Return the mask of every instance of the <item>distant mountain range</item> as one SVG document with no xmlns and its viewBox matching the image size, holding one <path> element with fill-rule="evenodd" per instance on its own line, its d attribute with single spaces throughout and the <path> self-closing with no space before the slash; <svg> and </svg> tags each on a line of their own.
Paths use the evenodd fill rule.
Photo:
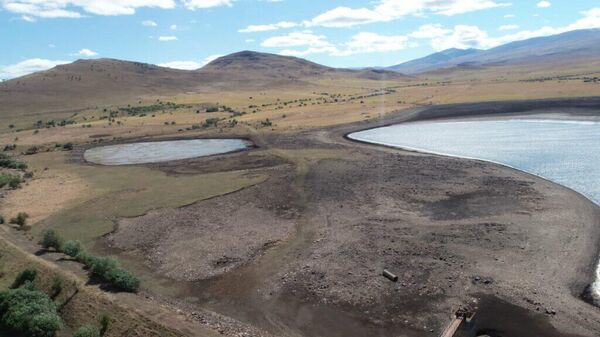
<svg viewBox="0 0 600 337">
<path fill-rule="evenodd" d="M 455 49 L 448 49 L 425 57 L 389 67 L 385 69 L 411 75 L 463 66 L 509 65 L 514 64 L 540 63 L 564 59 L 600 58 L 600 29 L 589 29 L 573 31 L 546 37 L 539 37 L 510 43 L 487 50 L 469 49 L 465 50 Z"/>
</svg>

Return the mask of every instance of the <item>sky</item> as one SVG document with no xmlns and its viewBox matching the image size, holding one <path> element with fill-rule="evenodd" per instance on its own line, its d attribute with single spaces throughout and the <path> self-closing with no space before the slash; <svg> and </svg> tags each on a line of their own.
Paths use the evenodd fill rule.
<svg viewBox="0 0 600 337">
<path fill-rule="evenodd" d="M 516 40 L 556 34 L 577 29 L 600 28 L 600 0 L 345 0 L 56 0 L 0 0 L 0 79 L 9 79 L 79 59 L 94 58 L 112 58 L 150 63 L 181 69 L 197 69 L 216 57 L 243 50 L 252 50 L 300 57 L 329 66 L 340 67 L 391 66 L 449 48 L 476 48 L 487 49 Z"/>
</svg>

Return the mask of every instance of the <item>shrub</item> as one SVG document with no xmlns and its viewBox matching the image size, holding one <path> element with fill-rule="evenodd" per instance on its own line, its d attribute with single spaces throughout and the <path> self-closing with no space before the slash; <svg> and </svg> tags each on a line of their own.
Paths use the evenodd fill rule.
<svg viewBox="0 0 600 337">
<path fill-rule="evenodd" d="M 114 268 L 108 271 L 107 280 L 112 286 L 118 290 L 128 292 L 135 292 L 138 290 L 140 282 L 139 279 L 126 269 L 120 268 Z"/>
<path fill-rule="evenodd" d="M 21 212 L 17 214 L 17 217 L 13 218 L 11 218 L 10 222 L 11 224 L 15 224 L 21 227 L 25 226 L 29 217 L 29 215 L 28 214 L 24 212 Z"/>
<path fill-rule="evenodd" d="M 73 143 L 69 143 L 71 142 L 64 144 L 63 147 L 64 150 L 69 151 L 73 150 Z"/>
<path fill-rule="evenodd" d="M 29 335 L 35 337 L 55 337 L 56 331 L 60 329 L 62 325 L 61 317 L 55 312 L 49 312 L 47 313 L 42 313 L 32 318 L 29 328 Z"/>
<path fill-rule="evenodd" d="M 95 257 L 87 252 L 83 250 L 81 250 L 76 256 L 76 260 L 81 263 L 83 263 L 86 267 L 91 268 L 91 266 Z"/>
<path fill-rule="evenodd" d="M 28 336 L 35 337 L 51 337 L 55 336 L 56 331 L 61 328 L 62 322 L 57 312 L 57 307 L 53 301 L 45 294 L 39 291 L 23 288 L 18 288 L 0 292 L 0 321 L 5 327 Z"/>
<path fill-rule="evenodd" d="M 96 326 L 92 325 L 87 325 L 80 327 L 73 335 L 73 337 L 100 337 L 101 335 L 99 330 Z"/>
<path fill-rule="evenodd" d="M 27 179 L 29 179 L 33 178 L 34 174 L 32 171 L 29 171 L 25 173 L 23 177 Z"/>
<path fill-rule="evenodd" d="M 3 156 L 0 160 L 0 167 L 2 167 L 12 169 L 17 169 L 22 170 L 27 169 L 28 165 L 23 162 L 12 159 L 6 156 Z"/>
<path fill-rule="evenodd" d="M 0 224 L 4 224 L 5 223 L 5 219 L 1 214 L 0 216 Z"/>
<path fill-rule="evenodd" d="M 61 251 L 62 243 L 62 239 L 54 229 L 48 229 L 43 231 L 43 235 L 42 239 L 40 243 L 44 248 L 48 249 L 52 248 L 57 251 Z"/>
<path fill-rule="evenodd" d="M 53 298 L 54 298 L 60 294 L 63 288 L 63 281 L 61 277 L 55 276 L 52 280 L 51 292 L 50 297 Z"/>
<path fill-rule="evenodd" d="M 22 179 L 18 176 L 13 176 L 10 180 L 8 184 L 11 189 L 15 189 L 19 188 L 22 182 Z"/>
<path fill-rule="evenodd" d="M 20 176 L 11 174 L 4 173 L 0 173 L 0 188 L 5 187 L 3 186 L 9 185 L 10 188 L 15 189 L 19 187 L 22 182 L 22 180 Z"/>
<path fill-rule="evenodd" d="M 105 280 L 109 280 L 109 272 L 119 267 L 118 262 L 114 257 L 96 257 L 92 259 L 91 266 L 90 266 L 92 274 Z"/>
<path fill-rule="evenodd" d="M 33 269 L 29 268 L 27 268 L 20 272 L 15 279 L 12 285 L 11 284 L 11 289 L 15 289 L 20 287 L 26 283 L 29 282 L 33 283 L 35 280 L 37 275 L 37 271 Z"/>
<path fill-rule="evenodd" d="M 101 325 L 100 331 L 100 335 L 103 336 L 105 335 L 108 330 L 110 323 L 110 319 L 107 315 L 103 314 L 101 317 L 100 322 L 100 327 Z"/>
<path fill-rule="evenodd" d="M 69 240 L 63 245 L 62 250 L 65 254 L 74 258 L 76 258 L 78 255 L 82 250 L 82 246 L 80 242 L 75 240 Z"/>
</svg>

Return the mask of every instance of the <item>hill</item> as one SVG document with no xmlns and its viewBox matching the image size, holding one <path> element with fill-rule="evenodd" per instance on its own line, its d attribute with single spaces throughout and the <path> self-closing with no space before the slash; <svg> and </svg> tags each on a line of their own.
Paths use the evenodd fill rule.
<svg viewBox="0 0 600 337">
<path fill-rule="evenodd" d="M 398 65 L 393 66 L 386 68 L 389 70 L 395 71 L 406 74 L 416 74 L 430 70 L 434 70 L 444 66 L 449 62 L 456 58 L 468 55 L 472 55 L 481 52 L 481 50 L 475 49 L 467 49 L 465 50 L 453 48 L 425 56 L 425 57 L 409 61 Z"/>
<path fill-rule="evenodd" d="M 267 53 L 262 53 L 251 51 L 242 51 L 216 59 L 199 70 L 206 82 L 214 85 L 227 86 L 233 89 L 240 86 L 247 87 L 282 85 L 286 83 L 303 82 L 324 77 L 339 77 L 358 78 L 371 80 L 396 79 L 405 77 L 395 72 L 387 70 L 376 70 L 372 69 L 356 70 L 333 68 L 322 65 L 300 58 Z"/>
<path fill-rule="evenodd" d="M 79 60 L 72 63 L 58 66 L 46 71 L 36 73 L 0 83 L 0 100 L 3 104 L 0 108 L 0 116 L 4 117 L 36 115 L 51 111 L 61 111 L 67 114 L 83 108 L 109 103 L 116 104 L 129 101 L 133 98 L 145 95 L 153 95 L 180 92 L 194 87 L 200 82 L 198 73 L 160 67 L 148 64 L 110 59 L 99 59 L 95 60 Z"/>
<path fill-rule="evenodd" d="M 323 79 L 330 79 L 342 81 L 346 79 L 383 80 L 405 78 L 400 73 L 384 70 L 357 70 L 337 69 L 317 64 L 300 58 L 247 51 L 243 51 L 219 58 L 198 70 L 179 70 L 143 63 L 110 59 L 79 60 L 75 62 L 0 83 L 0 112 L 3 122 L 0 128 L 4 129 L 16 121 L 31 123 L 43 118 L 39 116 L 52 112 L 54 116 L 47 118 L 66 118 L 79 110 L 102 106 L 132 104 L 145 97 L 173 95 L 190 92 L 213 92 L 227 90 L 258 90 L 303 85 Z"/>
<path fill-rule="evenodd" d="M 487 50 L 462 50 L 452 49 L 433 54 L 426 57 L 387 68 L 389 70 L 399 71 L 409 74 L 415 74 L 460 66 L 513 65 L 549 63 L 566 60 L 584 60 L 592 58 L 600 58 L 600 29 L 590 29 L 573 31 L 551 36 L 534 38 L 510 43 Z"/>
</svg>

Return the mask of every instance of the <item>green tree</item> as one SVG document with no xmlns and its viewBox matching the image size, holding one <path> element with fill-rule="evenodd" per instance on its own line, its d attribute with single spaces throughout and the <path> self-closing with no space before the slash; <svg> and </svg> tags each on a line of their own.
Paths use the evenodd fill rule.
<svg viewBox="0 0 600 337">
<path fill-rule="evenodd" d="M 26 283 L 29 282 L 33 283 L 35 280 L 37 276 L 37 271 L 33 269 L 29 268 L 27 268 L 20 272 L 15 279 L 12 285 L 11 286 L 12 290 L 20 287 Z"/>
<path fill-rule="evenodd" d="M 21 229 L 22 228 L 26 225 L 28 217 L 30 216 L 28 214 L 24 212 L 20 212 L 15 218 L 11 218 L 10 223 L 18 225 Z"/>
<path fill-rule="evenodd" d="M 91 266 L 91 273 L 105 280 L 109 280 L 109 274 L 113 269 L 117 269 L 119 266 L 118 261 L 113 257 L 96 257 L 92 259 Z"/>
<path fill-rule="evenodd" d="M 54 229 L 46 229 L 48 230 L 44 230 L 43 234 L 42 239 L 40 243 L 44 248 L 49 249 L 51 248 L 57 251 L 61 251 L 62 243 L 62 239 Z"/>
<path fill-rule="evenodd" d="M 73 335 L 73 337 L 100 337 L 101 335 L 99 330 L 96 326 L 92 325 L 87 325 L 80 327 Z"/>
<path fill-rule="evenodd" d="M 120 268 L 114 268 L 108 272 L 107 279 L 112 286 L 118 290 L 128 292 L 137 292 L 140 282 L 138 278 L 126 269 Z"/>
<path fill-rule="evenodd" d="M 63 245 L 62 250 L 65 254 L 74 258 L 82 251 L 82 247 L 81 242 L 74 240 L 69 240 Z"/>
<path fill-rule="evenodd" d="M 10 289 L 0 293 L 0 322 L 7 328 L 31 337 L 54 337 L 57 330 L 61 328 L 62 322 L 57 312 L 57 306 L 47 295 L 42 292 L 23 287 L 16 289 Z"/>
</svg>

